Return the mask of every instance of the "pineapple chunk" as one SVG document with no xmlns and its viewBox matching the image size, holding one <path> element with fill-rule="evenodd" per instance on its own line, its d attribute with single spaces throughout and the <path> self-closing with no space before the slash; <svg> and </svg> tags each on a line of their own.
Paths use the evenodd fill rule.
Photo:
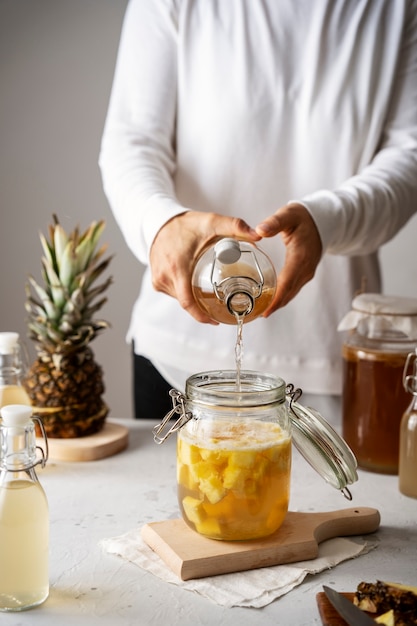
<svg viewBox="0 0 417 626">
<path fill-rule="evenodd" d="M 195 523 L 195 527 L 197 532 L 208 537 L 213 537 L 213 538 L 221 536 L 221 528 L 219 523 L 216 519 L 208 518 L 203 521 L 199 523 Z"/>
<path fill-rule="evenodd" d="M 178 484 L 191 491 L 195 491 L 198 487 L 198 483 L 193 478 L 188 465 L 178 464 L 177 467 L 177 480 Z"/>
<path fill-rule="evenodd" d="M 238 450 L 232 452 L 229 457 L 229 465 L 249 469 L 255 465 L 257 458 L 256 452 L 252 450 Z"/>
<path fill-rule="evenodd" d="M 251 472 L 235 465 L 229 464 L 225 470 L 223 475 L 224 483 L 225 488 L 244 494 L 245 484 L 246 480 L 251 477 Z"/>
<path fill-rule="evenodd" d="M 225 456 L 224 451 L 220 450 L 205 448 L 201 448 L 200 451 L 201 458 L 205 461 L 213 465 L 220 466 L 224 465 L 227 461 L 226 454 Z"/>
<path fill-rule="evenodd" d="M 185 496 L 182 503 L 186 517 L 192 523 L 196 525 L 201 524 L 205 516 L 204 508 L 203 510 L 202 505 L 202 500 L 199 500 L 190 496 Z"/>
<path fill-rule="evenodd" d="M 199 449 L 195 446 L 188 443 L 183 440 L 179 439 L 178 442 L 178 461 L 186 465 L 193 465 L 201 460 Z"/>
<path fill-rule="evenodd" d="M 215 504 L 219 502 L 226 494 L 226 490 L 220 477 L 216 473 L 212 473 L 206 478 L 200 478 L 199 487 L 201 492 L 204 494 L 211 504 Z"/>
<path fill-rule="evenodd" d="M 393 608 L 385 613 L 376 618 L 374 618 L 374 621 L 379 624 L 382 624 L 386 626 L 395 626 L 395 620 Z"/>
</svg>

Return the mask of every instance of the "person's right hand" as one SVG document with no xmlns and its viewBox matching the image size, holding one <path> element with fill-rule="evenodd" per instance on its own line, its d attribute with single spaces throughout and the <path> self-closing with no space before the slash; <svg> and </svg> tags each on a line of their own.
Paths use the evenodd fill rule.
<svg viewBox="0 0 417 626">
<path fill-rule="evenodd" d="M 182 307 L 198 321 L 206 323 L 217 324 L 200 309 L 194 298 L 191 287 L 191 279 L 194 266 L 199 256 L 207 246 L 224 237 L 231 237 L 252 242 L 260 241 L 261 237 L 243 219 L 223 216 L 218 214 L 193 211 L 187 211 L 176 216 L 163 225 L 154 239 L 150 252 L 150 263 L 153 287 L 157 290 L 176 298 Z"/>
</svg>

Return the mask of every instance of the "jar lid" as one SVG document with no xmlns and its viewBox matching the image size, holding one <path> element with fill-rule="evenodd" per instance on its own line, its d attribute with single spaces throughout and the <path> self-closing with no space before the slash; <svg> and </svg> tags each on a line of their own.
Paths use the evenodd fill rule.
<svg viewBox="0 0 417 626">
<path fill-rule="evenodd" d="M 338 330 L 343 331 L 357 329 L 362 323 L 368 323 L 367 334 L 376 336 L 384 333 L 391 332 L 398 333 L 404 337 L 412 340 L 417 339 L 417 298 L 412 298 L 373 293 L 362 293 L 355 297 L 352 302 L 352 310 L 347 313 L 338 325 Z"/>
<path fill-rule="evenodd" d="M 356 459 L 353 453 L 346 443 L 331 426 L 316 410 L 309 407 L 305 407 L 294 401 L 290 402 L 290 415 L 292 426 L 292 439 L 297 449 L 312 467 L 321 475 L 323 479 L 334 487 L 342 491 L 347 498 L 352 499 L 347 486 L 358 480 Z"/>
<path fill-rule="evenodd" d="M 16 332 L 0 332 L 0 354 L 12 354 L 18 344 L 19 338 L 19 334 Z"/>
</svg>

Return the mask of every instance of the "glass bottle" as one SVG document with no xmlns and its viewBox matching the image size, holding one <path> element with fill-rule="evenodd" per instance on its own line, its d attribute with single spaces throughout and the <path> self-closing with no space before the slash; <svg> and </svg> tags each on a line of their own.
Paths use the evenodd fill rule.
<svg viewBox="0 0 417 626">
<path fill-rule="evenodd" d="M 343 368 L 342 416 L 343 436 L 355 454 L 360 467 L 370 471 L 389 474 L 398 474 L 400 424 L 402 416 L 409 403 L 409 396 L 403 386 L 403 372 L 408 353 L 413 350 L 417 342 L 417 299 L 369 293 L 364 293 L 354 298 L 351 310 L 339 324 L 339 331 L 349 331 L 342 346 Z"/>
<path fill-rule="evenodd" d="M 274 297 L 276 286 L 276 274 L 272 263 L 268 256 L 254 244 L 229 238 L 223 238 L 205 251 L 198 260 L 195 266 L 192 277 L 192 286 L 194 297 L 200 308 L 214 320 L 225 324 L 236 324 L 240 318 L 246 323 L 260 316 L 267 308 Z"/>
<path fill-rule="evenodd" d="M 18 333 L 14 332 L 0 332 L 0 407 L 11 404 L 19 404 L 30 405 L 31 403 L 27 393 L 22 384 L 25 367 Z"/>
<path fill-rule="evenodd" d="M 43 467 L 47 459 L 47 440 L 39 418 L 31 418 L 32 408 L 24 405 L 8 405 L 0 409 L 0 495 L 0 611 L 21 611 L 35 606 L 45 601 L 49 593 L 48 552 L 49 521 L 47 500 L 43 489 L 37 478 L 35 466 L 40 463 Z M 38 422 L 44 437 L 46 453 L 36 446 L 35 427 L 34 420 Z M 42 456 L 38 458 L 37 449 L 41 451 Z"/>
<path fill-rule="evenodd" d="M 237 387 L 236 371 L 215 371 L 196 374 L 187 379 L 185 396 L 176 390 L 170 392 L 174 407 L 154 429 L 154 440 L 160 444 L 173 433 L 177 433 L 177 479 L 178 501 L 185 523 L 198 533 L 209 538 L 225 540 L 248 540 L 267 536 L 279 529 L 287 514 L 290 484 L 292 442 L 311 465 L 329 483 L 351 499 L 347 486 L 357 480 L 356 461 L 353 454 L 333 429 L 317 412 L 298 403 L 297 399 L 302 392 L 275 375 L 243 370 Z M 178 419 L 172 424 L 173 415 L 178 415 Z"/>
<path fill-rule="evenodd" d="M 404 374 L 403 381 L 405 390 L 412 394 L 412 401 L 402 417 L 400 429 L 399 475 L 399 490 L 405 495 L 410 497 L 417 498 L 417 348 L 414 353 L 410 353 L 404 368 Z M 412 364 L 413 374 L 407 374 L 410 370 Z"/>
</svg>

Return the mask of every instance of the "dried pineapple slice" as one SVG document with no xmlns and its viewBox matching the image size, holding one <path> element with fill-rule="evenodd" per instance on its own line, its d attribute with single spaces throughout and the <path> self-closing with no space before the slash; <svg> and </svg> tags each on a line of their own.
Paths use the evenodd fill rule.
<svg viewBox="0 0 417 626">
<path fill-rule="evenodd" d="M 382 624 L 386 626 L 395 626 L 395 621 L 394 610 L 392 609 L 385 613 L 375 618 L 374 619 L 375 623 Z"/>
<path fill-rule="evenodd" d="M 393 582 L 383 581 L 385 585 L 392 587 L 397 588 L 403 591 L 407 591 L 413 593 L 417 596 L 417 587 L 415 586 L 411 586 Z"/>
</svg>

